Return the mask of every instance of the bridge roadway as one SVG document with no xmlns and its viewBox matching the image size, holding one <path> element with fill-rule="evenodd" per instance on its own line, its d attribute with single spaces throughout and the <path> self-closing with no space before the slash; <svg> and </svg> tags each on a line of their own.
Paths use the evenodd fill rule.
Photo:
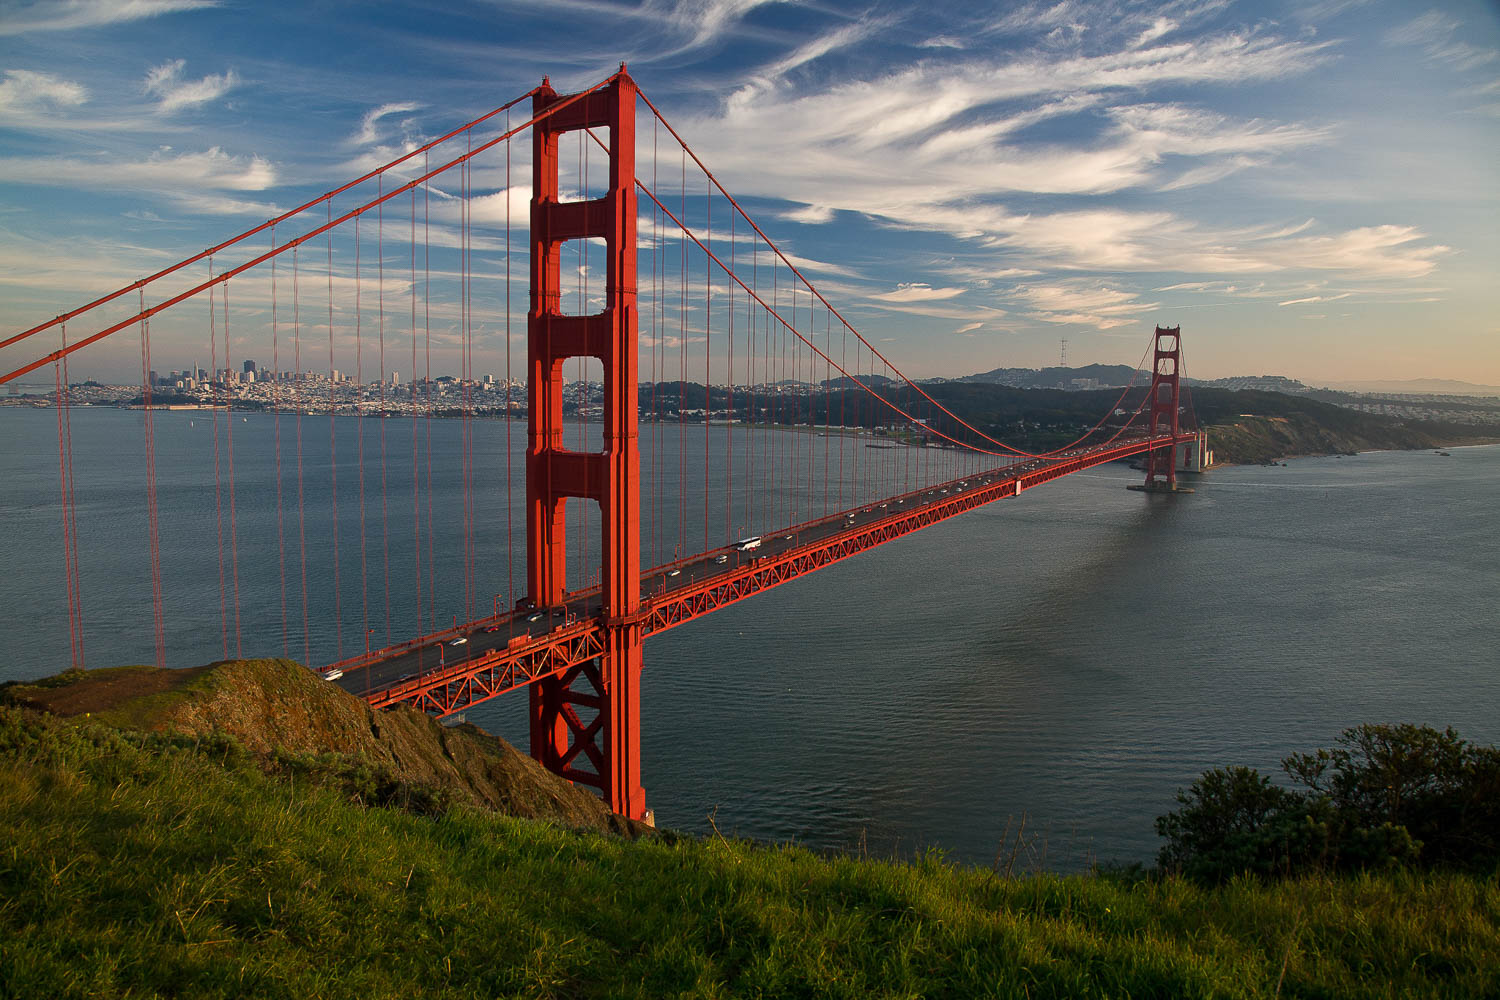
<svg viewBox="0 0 1500 1000">
<path fill-rule="evenodd" d="M 861 506 L 761 537 L 758 547 L 742 550 L 732 545 L 650 570 L 642 575 L 642 637 L 655 634 L 895 538 L 1073 472 L 1166 446 L 1173 438 L 1135 436 L 1057 456 L 1013 464 Z M 444 716 L 584 662 L 603 651 L 602 599 L 598 587 L 569 595 L 564 604 L 551 608 L 526 608 L 505 612 L 321 668 L 322 674 L 376 707 L 402 702 Z"/>
</svg>

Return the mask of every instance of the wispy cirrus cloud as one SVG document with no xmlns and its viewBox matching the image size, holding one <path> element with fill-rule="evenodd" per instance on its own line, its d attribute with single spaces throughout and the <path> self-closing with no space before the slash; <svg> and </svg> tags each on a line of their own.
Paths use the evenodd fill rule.
<svg viewBox="0 0 1500 1000">
<path fill-rule="evenodd" d="M 28 118 L 41 111 L 83 105 L 88 99 L 88 90 L 81 84 L 47 73 L 24 70 L 6 70 L 4 80 L 0 82 L 0 119 Z"/>
<path fill-rule="evenodd" d="M 1136 292 L 1118 288 L 1090 279 L 1073 279 L 1054 282 L 1021 285 L 1010 293 L 1009 298 L 1029 310 L 1030 318 L 1048 323 L 1086 325 L 1105 330 L 1137 323 L 1142 313 L 1159 307 L 1159 303 L 1139 301 Z"/>
<path fill-rule="evenodd" d="M 917 65 L 877 79 L 840 83 L 819 92 L 753 83 L 731 94 L 717 113 L 688 123 L 691 134 L 707 136 L 709 161 L 732 175 L 734 187 L 816 207 L 803 222 L 843 209 L 926 226 L 928 210 L 1007 193 L 1096 194 L 1166 185 L 1185 173 L 1160 167 L 1164 158 L 1175 157 L 1192 169 L 1223 160 L 1219 175 L 1245 165 L 1245 157 L 1266 157 L 1320 140 L 1326 131 L 1315 126 L 1236 120 L 1179 106 L 1121 101 L 1131 91 L 1172 84 L 1236 83 L 1303 73 L 1328 57 L 1325 44 L 1241 35 L 1226 36 L 1095 55 L 1029 54 L 1007 62 Z M 1009 141 L 1024 130 L 1058 119 L 1077 120 L 1093 108 L 1096 117 L 1075 138 L 1044 144 Z M 1202 171 L 1188 181 L 1208 178 Z"/>
<path fill-rule="evenodd" d="M 1282 301 L 1277 303 L 1278 307 L 1283 307 L 1302 304 L 1337 301 L 1352 296 L 1353 292 L 1345 292 L 1340 294 L 1327 296 L 1316 295 Z"/>
<path fill-rule="evenodd" d="M 869 298 L 883 302 L 902 303 L 938 301 L 954 298 L 966 290 L 961 287 L 935 288 L 924 283 L 905 283 L 888 292 L 870 294 Z"/>
<path fill-rule="evenodd" d="M 369 111 L 362 117 L 359 131 L 348 141 L 354 145 L 366 145 L 376 142 L 379 137 L 378 123 L 387 116 L 406 114 L 421 109 L 423 105 L 413 102 L 394 102 L 384 104 Z"/>
<path fill-rule="evenodd" d="M 144 190 L 177 193 L 187 190 L 217 190 L 258 191 L 273 187 L 276 181 L 276 171 L 270 162 L 258 156 L 232 156 L 216 146 L 202 152 L 177 153 L 166 146 L 142 160 L 109 160 L 104 158 L 54 157 L 0 157 L 0 182 L 67 187 L 85 190 Z"/>
<path fill-rule="evenodd" d="M 151 68 L 147 73 L 143 86 L 143 91 L 158 98 L 158 110 L 163 113 L 170 113 L 188 107 L 213 101 L 224 95 L 238 83 L 235 73 L 231 70 L 221 74 L 208 75 L 197 80 L 186 80 L 180 75 L 186 64 L 184 59 L 175 59 Z"/>
<path fill-rule="evenodd" d="M 1432 10 L 1388 31 L 1385 36 L 1388 44 L 1417 46 L 1430 60 L 1445 64 L 1460 71 L 1469 71 L 1493 65 L 1500 60 L 1500 50 L 1478 46 L 1459 38 L 1465 27 L 1457 18 L 1437 10 Z"/>
<path fill-rule="evenodd" d="M 216 7 L 219 0 L 33 0 L 10 4 L 0 23 L 0 35 L 17 35 L 32 32 L 67 30 L 99 27 L 179 12 Z"/>
</svg>

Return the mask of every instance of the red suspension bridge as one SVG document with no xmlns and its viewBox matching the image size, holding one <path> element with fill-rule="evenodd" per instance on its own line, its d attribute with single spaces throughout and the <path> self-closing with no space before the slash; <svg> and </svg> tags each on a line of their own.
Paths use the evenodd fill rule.
<svg viewBox="0 0 1500 1000">
<path fill-rule="evenodd" d="M 377 707 L 403 702 L 442 716 L 518 688 L 528 689 L 532 755 L 557 774 L 598 789 L 616 812 L 646 817 L 639 761 L 640 674 L 644 639 L 919 529 L 1101 463 L 1142 455 L 1146 490 L 1175 490 L 1178 467 L 1202 462 L 1204 444 L 1182 391 L 1179 330 L 1157 327 L 1149 347 L 1150 384 L 1127 386 L 1101 420 L 1071 444 L 1040 453 L 1014 448 L 973 425 L 903 374 L 807 278 L 812 266 L 777 247 L 622 69 L 583 92 L 560 95 L 547 84 L 255 228 L 0 342 L 0 384 L 50 375 L 57 417 L 60 549 L 72 666 L 85 664 L 89 552 L 80 537 L 115 542 L 122 525 L 80 525 L 69 359 L 128 339 L 139 356 L 143 513 L 129 512 L 143 530 L 151 640 L 157 665 L 196 663 L 209 618 L 219 654 L 296 656 Z M 187 518 L 188 500 L 162 482 L 154 415 L 186 398 L 212 421 L 212 517 L 218 594 L 174 599 L 163 558 L 163 531 Z M 153 326 L 157 341 L 202 350 L 212 366 L 163 381 L 152 368 Z M 247 476 L 245 409 L 267 410 L 273 468 Z M 477 362 L 498 364 L 503 341 L 504 379 L 479 378 Z M 240 527 L 257 517 L 255 558 Z M 513 364 L 512 341 L 524 338 L 525 358 Z"/>
</svg>

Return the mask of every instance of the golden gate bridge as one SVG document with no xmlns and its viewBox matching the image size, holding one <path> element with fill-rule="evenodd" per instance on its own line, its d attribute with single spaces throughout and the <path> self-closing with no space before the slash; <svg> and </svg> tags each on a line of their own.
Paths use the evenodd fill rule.
<svg viewBox="0 0 1500 1000">
<path fill-rule="evenodd" d="M 403 703 L 443 716 L 517 689 L 528 689 L 531 755 L 563 777 L 596 788 L 617 813 L 647 817 L 640 767 L 640 683 L 644 639 L 936 523 L 1102 463 L 1142 455 L 1146 491 L 1176 491 L 1179 464 L 1201 462 L 1205 443 L 1183 395 L 1180 329 L 1157 327 L 1148 346 L 1150 384 L 1127 386 L 1101 419 L 1073 442 L 1041 453 L 1015 448 L 964 419 L 899 370 L 807 278 L 808 265 L 776 246 L 622 69 L 580 93 L 558 94 L 548 83 L 298 207 L 133 283 L 0 341 L 0 384 L 51 368 L 56 402 L 61 563 L 72 666 L 82 667 L 89 605 L 81 558 L 68 365 L 77 352 L 129 338 L 141 364 L 142 490 L 154 660 L 166 667 L 182 631 L 213 612 L 200 607 L 187 623 L 166 612 L 161 533 L 177 499 L 158 485 L 151 331 L 200 346 L 210 359 L 219 648 L 225 658 L 276 646 L 379 707 Z M 274 424 L 275 578 L 242 577 L 240 514 L 247 508 L 230 415 L 247 404 L 230 358 L 272 356 L 264 397 Z M 476 379 L 475 350 L 502 336 L 505 349 L 505 526 L 483 524 L 480 474 L 499 470 L 499 456 L 476 451 L 474 420 L 495 394 Z M 433 416 L 456 414 L 460 421 L 458 516 L 436 516 L 433 501 Z M 380 418 L 372 441 L 360 420 L 354 452 L 339 451 L 340 374 L 352 352 L 359 412 Z M 434 553 L 439 535 L 463 552 L 461 597 L 445 598 Z M 332 574 L 332 655 L 314 657 L 318 579 Z M 512 314 L 525 259 L 524 379 L 511 364 Z M 243 596 L 257 589 L 279 597 L 279 621 L 245 620 Z M 515 462 L 510 441 L 522 381 L 527 421 L 524 460 Z M 332 529 L 321 537 L 307 505 L 326 482 Z M 458 359 L 459 378 L 445 383 L 432 376 L 432 356 Z M 306 455 L 326 416 L 327 460 Z M 504 538 L 504 568 L 480 536 L 491 529 Z M 358 608 L 341 577 L 353 574 L 358 550 Z"/>
</svg>

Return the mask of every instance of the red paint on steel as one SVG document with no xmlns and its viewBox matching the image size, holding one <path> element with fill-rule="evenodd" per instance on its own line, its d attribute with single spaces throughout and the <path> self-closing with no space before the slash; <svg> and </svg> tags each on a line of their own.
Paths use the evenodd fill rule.
<svg viewBox="0 0 1500 1000">
<path fill-rule="evenodd" d="M 530 689 L 531 754 L 548 768 L 575 781 L 596 785 L 612 810 L 639 820 L 646 812 L 639 768 L 639 684 L 642 662 L 640 625 L 637 271 L 635 169 L 635 84 L 622 69 L 606 86 L 583 98 L 558 96 L 545 82 L 533 97 L 533 197 L 531 207 L 531 299 L 528 320 L 529 432 L 527 458 L 527 577 L 529 598 L 540 608 L 562 604 L 566 597 L 566 498 L 577 497 L 597 501 L 601 512 L 602 558 L 598 653 L 593 662 L 569 661 Z M 604 388 L 604 451 L 595 453 L 566 449 L 562 422 L 563 362 L 574 357 L 595 357 L 602 363 Z M 559 200 L 558 143 L 560 134 L 592 128 L 609 128 L 609 188 L 601 198 L 566 203 Z M 604 239 L 606 258 L 605 311 L 584 317 L 562 314 L 560 258 L 567 240 Z M 598 713 L 591 723 L 583 723 L 579 708 Z M 580 755 L 595 767 L 592 774 L 577 767 Z M 551 114 L 546 112 L 565 102 L 571 106 Z"/>
</svg>

